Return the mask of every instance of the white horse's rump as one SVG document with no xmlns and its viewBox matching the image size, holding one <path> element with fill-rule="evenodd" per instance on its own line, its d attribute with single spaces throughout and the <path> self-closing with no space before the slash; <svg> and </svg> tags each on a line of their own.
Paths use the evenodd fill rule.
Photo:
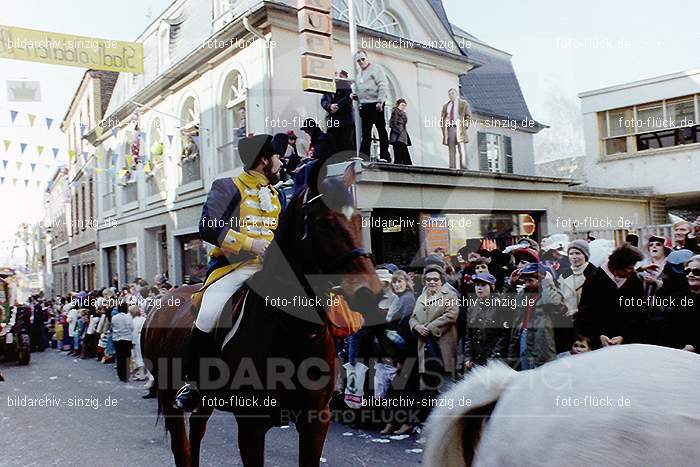
<svg viewBox="0 0 700 467">
<path fill-rule="evenodd" d="M 478 467 L 529 466 L 683 466 L 700 465 L 700 356 L 689 352 L 654 346 L 631 344 L 609 347 L 582 355 L 560 359 L 534 370 L 516 373 L 497 361 L 478 369 L 444 396 L 455 400 L 454 408 L 441 407 L 435 410 L 428 421 L 426 447 L 423 464 L 428 467 L 453 467 L 465 465 L 465 458 Z M 470 399 L 472 405 L 459 407 L 457 401 Z"/>
</svg>

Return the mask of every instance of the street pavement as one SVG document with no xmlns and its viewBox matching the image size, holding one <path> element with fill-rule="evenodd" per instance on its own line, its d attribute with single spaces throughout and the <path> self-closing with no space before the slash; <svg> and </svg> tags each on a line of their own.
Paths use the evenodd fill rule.
<svg viewBox="0 0 700 467">
<path fill-rule="evenodd" d="M 113 365 L 106 365 L 94 360 L 79 360 L 58 351 L 48 349 L 42 353 L 32 353 L 31 365 L 23 367 L 1 363 L 0 369 L 6 381 L 0 383 L 0 466 L 113 466 L 174 466 L 162 421 L 156 425 L 156 399 L 142 399 L 143 387 L 141 382 L 120 383 Z M 325 447 L 321 465 L 336 466 L 411 466 L 420 464 L 423 445 L 417 435 L 398 440 L 378 435 L 379 427 L 373 431 L 354 429 L 342 424 L 332 422 Z M 202 450 L 202 466 L 242 465 L 237 448 L 237 427 L 232 414 L 217 412 L 210 419 Z M 295 466 L 297 457 L 297 435 L 293 426 L 270 429 L 266 439 L 266 466 Z M 44 407 L 24 407 L 30 400 Z"/>
</svg>

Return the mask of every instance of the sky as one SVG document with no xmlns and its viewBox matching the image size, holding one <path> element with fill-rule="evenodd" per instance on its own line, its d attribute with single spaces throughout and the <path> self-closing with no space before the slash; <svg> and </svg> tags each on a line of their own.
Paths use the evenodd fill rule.
<svg viewBox="0 0 700 467">
<path fill-rule="evenodd" d="M 67 160 L 67 156 L 59 156 L 58 160 L 53 160 L 51 148 L 58 147 L 65 154 L 66 137 L 59 129 L 60 121 L 65 115 L 67 108 L 85 70 L 80 68 L 4 59 L 0 58 L 0 159 L 10 161 L 0 174 L 6 177 L 0 185 L 3 221 L 0 225 L 0 266 L 20 260 L 22 248 L 16 248 L 12 256 L 11 241 L 18 224 L 25 222 L 32 223 L 40 221 L 43 216 L 43 190 L 32 183 L 25 189 L 22 177 L 46 180 L 55 166 Z M 108 39 L 133 41 L 172 0 L 122 0 L 118 2 L 107 2 L 15 0 L 4 2 L 0 23 L 4 25 Z M 5 80 L 28 79 L 41 81 L 41 103 L 24 103 L 8 102 Z M 19 160 L 27 162 L 18 173 L 14 164 Z M 11 120 L 10 109 L 20 112 L 13 123 Z M 30 126 L 27 114 L 37 115 L 34 124 Z M 51 130 L 47 129 L 45 117 L 53 119 Z M 46 148 L 40 156 L 37 152 L 36 145 L 42 145 Z M 16 176 L 21 180 L 16 186 L 9 181 Z M 12 141 L 9 149 L 5 151 L 4 140 Z M 22 153 L 21 142 L 30 143 Z M 37 164 L 32 172 L 31 163 Z"/>
<path fill-rule="evenodd" d="M 536 137 L 543 139 L 556 137 L 556 126 L 567 123 L 554 121 L 553 96 L 578 105 L 578 93 L 606 86 L 700 67 L 700 57 L 697 46 L 700 42 L 700 0 L 622 0 L 618 1 L 602 0 L 571 1 L 551 0 L 491 0 L 487 2 L 470 0 L 443 0 L 451 21 L 487 43 L 510 53 L 526 100 L 535 119 L 552 127 Z M 14 157 L 29 156 L 20 153 L 19 144 L 24 139 L 50 148 L 65 144 L 65 137 L 57 128 L 85 70 L 78 68 L 0 59 L 0 152 L 5 138 L 13 142 L 9 152 Z M 118 2 L 83 2 L 63 0 L 25 0 L 3 2 L 1 24 L 117 40 L 134 40 L 172 0 L 122 0 Z M 18 222 L 37 222 L 43 213 L 41 188 L 17 189 L 4 182 L 0 186 L 0 199 L 11 201 L 3 203 L 3 221 L 0 225 L 0 262 L 2 262 L 2 241 L 12 236 Z M 25 104 L 8 103 L 4 80 L 23 78 L 41 81 L 42 102 Z M 45 116 L 55 121 L 52 130 L 39 126 Z M 22 112 L 13 125 L 9 115 L 10 108 Z M 26 113 L 37 114 L 37 122 L 30 128 Z M 36 170 L 51 170 L 40 164 Z M 35 162 L 43 161 L 38 155 Z"/>
<path fill-rule="evenodd" d="M 513 64 L 528 105 L 535 119 L 549 125 L 558 124 L 547 119 L 551 113 L 550 96 L 564 96 L 578 103 L 578 93 L 608 86 L 681 71 L 700 68 L 700 0 L 587 0 L 583 1 L 541 0 L 493 0 L 485 1 L 463 0 L 442 0 L 450 21 L 490 45 L 513 55 Z"/>
</svg>

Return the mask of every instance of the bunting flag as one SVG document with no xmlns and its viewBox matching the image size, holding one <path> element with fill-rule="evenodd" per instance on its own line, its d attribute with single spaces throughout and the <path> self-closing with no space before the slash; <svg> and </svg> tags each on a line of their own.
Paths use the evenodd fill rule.
<svg viewBox="0 0 700 467">
<path fill-rule="evenodd" d="M 54 159 L 56 159 L 58 155 L 59 149 L 54 147 L 53 149 L 52 147 L 53 155 Z"/>
<path fill-rule="evenodd" d="M 7 165 L 10 162 L 6 160 L 4 160 L 3 163 L 3 169 L 5 169 L 6 171 Z"/>
<path fill-rule="evenodd" d="M 4 185 L 5 177 L 0 177 L 0 185 Z"/>
<path fill-rule="evenodd" d="M 53 119 L 51 118 L 47 117 L 45 118 L 47 129 L 50 130 L 52 125 Z"/>
<path fill-rule="evenodd" d="M 11 143 L 11 141 L 9 140 L 4 140 L 4 146 L 6 151 L 8 150 Z"/>
<path fill-rule="evenodd" d="M 172 141 L 174 137 L 174 135 L 166 135 L 168 139 L 170 145 L 171 143 L 172 145 Z"/>
<path fill-rule="evenodd" d="M 41 155 L 42 154 L 44 150 L 44 146 L 40 145 L 38 145 L 37 148 L 37 152 L 40 157 Z"/>
<path fill-rule="evenodd" d="M 10 110 L 11 122 L 11 123 L 15 123 L 14 122 L 18 114 L 18 111 Z"/>
<path fill-rule="evenodd" d="M 38 180 L 37 179 L 36 184 L 37 188 L 41 189 L 42 187 L 42 181 Z"/>
<path fill-rule="evenodd" d="M 25 188 L 27 188 L 29 181 L 30 180 L 26 179 L 24 181 Z"/>
<path fill-rule="evenodd" d="M 80 127 L 80 132 L 81 138 L 84 134 L 85 130 L 87 126 L 85 124 L 81 124 Z"/>
<path fill-rule="evenodd" d="M 86 151 L 83 151 L 82 154 L 83 163 L 86 163 L 87 162 L 88 154 Z"/>
<path fill-rule="evenodd" d="M 99 138 L 103 135 L 104 131 L 101 125 L 97 124 L 99 125 L 95 128 L 95 132 L 98 139 Z"/>
<path fill-rule="evenodd" d="M 69 158 L 72 162 L 75 157 L 75 150 L 72 150 L 72 149 L 68 151 L 69 153 Z"/>
<path fill-rule="evenodd" d="M 31 114 L 27 114 L 30 126 L 31 127 L 33 127 L 36 116 L 37 115 Z"/>
<path fill-rule="evenodd" d="M 23 154 L 25 150 L 28 145 L 25 143 L 20 143 L 21 149 L 21 154 Z"/>
<path fill-rule="evenodd" d="M 20 161 L 16 161 L 17 170 L 18 172 L 21 171 L 22 162 Z"/>
<path fill-rule="evenodd" d="M 113 127 L 111 130 L 112 135 L 115 139 L 117 137 L 118 129 L 117 127 Z"/>
<path fill-rule="evenodd" d="M 30 163 L 32 173 L 36 172 L 35 171 L 36 165 L 36 163 Z"/>
</svg>

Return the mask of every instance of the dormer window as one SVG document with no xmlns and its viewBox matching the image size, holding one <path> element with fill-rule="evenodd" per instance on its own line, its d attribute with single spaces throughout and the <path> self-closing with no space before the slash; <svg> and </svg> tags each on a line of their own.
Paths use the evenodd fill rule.
<svg viewBox="0 0 700 467">
<path fill-rule="evenodd" d="M 399 22 L 394 15 L 387 11 L 384 0 L 355 0 L 354 4 L 355 14 L 355 20 L 357 25 L 385 33 L 400 37 L 406 37 Z M 334 18 L 344 21 L 349 21 L 349 11 L 348 0 L 332 0 L 332 14 Z"/>
</svg>

